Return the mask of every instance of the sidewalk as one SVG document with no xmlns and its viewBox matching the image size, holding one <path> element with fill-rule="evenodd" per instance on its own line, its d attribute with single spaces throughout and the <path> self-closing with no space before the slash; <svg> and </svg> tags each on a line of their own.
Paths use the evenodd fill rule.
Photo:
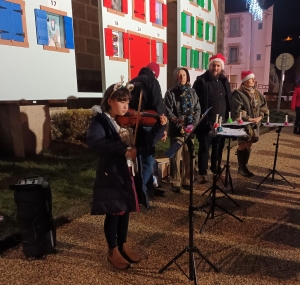
<svg viewBox="0 0 300 285">
<path fill-rule="evenodd" d="M 216 274 L 203 260 L 197 269 L 198 283 L 202 285 L 244 285 L 300 284 L 300 151 L 299 147 L 300 137 L 292 134 L 292 128 L 283 128 L 280 138 L 277 166 L 278 171 L 297 188 L 295 190 L 283 181 L 271 184 L 269 179 L 259 189 L 255 188 L 273 165 L 274 154 L 277 135 L 275 131 L 271 131 L 262 136 L 259 142 L 253 146 L 249 167 L 256 175 L 250 180 L 237 175 L 236 155 L 231 150 L 231 170 L 234 186 L 234 195 L 227 189 L 230 196 L 241 205 L 237 207 L 227 199 L 222 198 L 218 201 L 222 206 L 242 219 L 243 224 L 228 215 L 223 215 L 213 220 L 209 219 L 202 234 L 198 234 L 206 216 L 202 211 L 194 214 L 195 244 L 206 257 L 221 270 Z M 142 261 L 124 272 L 116 270 L 106 261 L 106 244 L 103 232 L 103 217 L 86 215 L 58 229 L 58 254 L 49 256 L 44 260 L 26 261 L 19 246 L 6 252 L 0 257 L 0 285 L 28 285 L 26 284 L 45 285 L 60 284 L 84 285 L 88 284 L 137 285 L 192 284 L 174 264 L 162 274 L 158 274 L 158 270 L 188 245 L 188 212 L 189 194 L 187 190 L 175 195 L 166 185 L 166 197 L 158 197 L 154 200 L 150 211 L 132 214 L 129 232 L 129 242 L 141 253 Z M 200 206 L 206 198 L 201 195 L 211 184 L 197 186 L 194 197 L 195 205 Z M 178 260 L 188 275 L 188 253 Z"/>
</svg>

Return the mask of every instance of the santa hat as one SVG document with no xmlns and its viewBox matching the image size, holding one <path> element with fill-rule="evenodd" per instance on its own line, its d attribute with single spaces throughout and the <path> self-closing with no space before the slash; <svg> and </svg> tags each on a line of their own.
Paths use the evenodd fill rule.
<svg viewBox="0 0 300 285">
<path fill-rule="evenodd" d="M 255 76 L 252 71 L 242 71 L 241 76 L 242 83 L 248 80 L 248 79 L 255 78 Z"/>
<path fill-rule="evenodd" d="M 210 65 L 214 62 L 219 62 L 221 64 L 222 68 L 223 69 L 224 69 L 224 65 L 226 61 L 226 59 L 222 54 L 218 53 L 218 54 L 211 57 L 210 57 L 209 61 L 209 65 Z"/>
<path fill-rule="evenodd" d="M 160 67 L 157 63 L 153 62 L 151 62 L 147 67 L 151 69 L 155 75 L 156 78 L 158 78 L 160 73 Z"/>
</svg>

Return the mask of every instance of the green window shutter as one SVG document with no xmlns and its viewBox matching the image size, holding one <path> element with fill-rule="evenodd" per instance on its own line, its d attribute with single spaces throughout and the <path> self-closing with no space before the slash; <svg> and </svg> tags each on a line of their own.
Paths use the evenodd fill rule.
<svg viewBox="0 0 300 285">
<path fill-rule="evenodd" d="M 186 33 L 186 16 L 185 12 L 181 12 L 181 32 Z"/>
<path fill-rule="evenodd" d="M 200 0 L 200 5 L 203 9 L 205 5 L 204 0 Z"/>
<path fill-rule="evenodd" d="M 210 24 L 208 23 L 206 23 L 205 36 L 205 40 L 209 40 L 209 36 Z"/>
<path fill-rule="evenodd" d="M 204 52 L 202 52 L 202 69 L 207 69 L 205 67 L 206 57 L 206 53 Z"/>
<path fill-rule="evenodd" d="M 208 69 L 209 60 L 210 54 L 208 53 L 206 53 L 205 66 L 206 68 L 204 69 Z"/>
<path fill-rule="evenodd" d="M 181 47 L 181 66 L 186 67 L 187 65 L 187 49 L 185 47 Z"/>
<path fill-rule="evenodd" d="M 194 36 L 195 21 L 195 20 L 194 16 L 191 16 L 191 35 Z"/>
<path fill-rule="evenodd" d="M 194 65 L 194 61 L 195 53 L 194 55 L 195 50 L 191 49 L 190 52 L 190 67 L 192 67 L 193 69 Z"/>
<path fill-rule="evenodd" d="M 197 0 L 197 5 L 201 6 L 201 0 Z"/>
<path fill-rule="evenodd" d="M 194 51 L 194 68 L 198 69 L 199 67 L 199 51 L 195 50 Z"/>
<path fill-rule="evenodd" d="M 208 0 L 208 10 L 211 11 L 212 7 L 212 0 Z"/>
<path fill-rule="evenodd" d="M 214 42 L 215 44 L 216 40 L 216 26 L 213 26 L 213 29 L 212 42 Z"/>
<path fill-rule="evenodd" d="M 198 38 L 204 39 L 203 38 L 203 20 L 198 19 L 197 22 L 197 34 Z"/>
</svg>

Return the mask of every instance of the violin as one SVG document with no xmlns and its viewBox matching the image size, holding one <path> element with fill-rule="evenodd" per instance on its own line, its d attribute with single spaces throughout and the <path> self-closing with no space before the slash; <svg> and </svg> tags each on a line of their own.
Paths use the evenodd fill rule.
<svg viewBox="0 0 300 285">
<path fill-rule="evenodd" d="M 118 124 L 122 127 L 131 127 L 136 125 L 138 117 L 138 111 L 131 109 L 129 109 L 127 113 L 123 116 L 117 116 L 116 120 Z M 152 110 L 147 110 L 149 111 L 140 112 L 139 115 L 139 124 L 144 126 L 148 126 L 152 127 L 156 122 L 159 117 L 160 117 L 157 112 Z"/>
</svg>

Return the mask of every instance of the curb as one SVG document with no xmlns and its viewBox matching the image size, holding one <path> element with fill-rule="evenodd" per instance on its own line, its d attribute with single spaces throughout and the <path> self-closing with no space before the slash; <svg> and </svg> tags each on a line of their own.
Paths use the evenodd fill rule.
<svg viewBox="0 0 300 285">
<path fill-rule="evenodd" d="M 54 223 L 56 228 L 58 228 L 66 224 L 71 222 L 77 218 L 89 213 L 90 211 L 90 206 L 89 204 L 90 200 L 86 201 L 82 201 L 82 205 L 72 207 L 64 213 L 55 217 L 54 218 Z M 3 237 L 0 241 L 0 254 L 7 250 L 16 246 L 20 245 L 22 241 L 21 236 L 19 231 L 14 232 Z"/>
</svg>

